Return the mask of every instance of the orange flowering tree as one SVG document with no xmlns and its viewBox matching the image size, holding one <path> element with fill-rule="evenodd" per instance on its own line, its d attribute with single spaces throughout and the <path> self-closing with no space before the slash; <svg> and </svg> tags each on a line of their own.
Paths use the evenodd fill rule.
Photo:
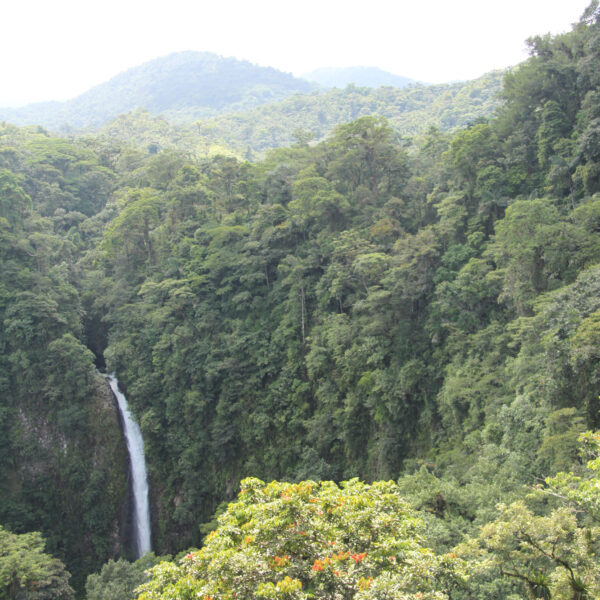
<svg viewBox="0 0 600 600">
<path fill-rule="evenodd" d="M 203 548 L 186 556 L 177 564 L 164 562 L 152 569 L 152 579 L 138 590 L 139 600 L 176 600 L 321 599 L 435 600 L 446 598 L 446 591 L 460 579 L 461 563 L 454 555 L 437 556 L 422 545 L 420 537 L 421 522 L 401 498 L 394 482 L 378 482 L 368 485 L 355 479 L 338 485 L 332 482 L 268 483 L 251 478 L 242 481 L 240 495 L 219 518 L 218 528 L 209 535 Z"/>
</svg>

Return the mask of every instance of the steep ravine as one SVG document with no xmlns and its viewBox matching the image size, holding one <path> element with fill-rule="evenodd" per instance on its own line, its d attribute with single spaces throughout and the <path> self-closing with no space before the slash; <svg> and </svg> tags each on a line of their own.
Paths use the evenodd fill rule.
<svg viewBox="0 0 600 600">
<path fill-rule="evenodd" d="M 71 584 L 78 593 L 82 592 L 88 574 L 98 570 L 106 560 L 126 554 L 127 537 L 128 456 L 113 397 L 104 378 L 95 373 L 83 405 L 66 407 L 21 405 L 15 413 L 13 427 L 19 447 L 12 450 L 12 464 L 3 465 L 3 480 L 0 484 L 0 496 L 4 499 L 0 508 L 0 521 L 13 532 L 41 531 L 47 542 L 47 551 L 64 561 L 72 577 Z"/>
</svg>

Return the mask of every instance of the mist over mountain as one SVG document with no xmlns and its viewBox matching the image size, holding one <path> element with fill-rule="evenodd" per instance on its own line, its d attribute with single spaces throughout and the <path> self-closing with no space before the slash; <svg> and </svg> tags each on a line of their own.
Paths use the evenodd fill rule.
<svg viewBox="0 0 600 600">
<path fill-rule="evenodd" d="M 208 52 L 187 51 L 175 53 L 149 61 L 123 72 L 69 101 L 36 103 L 19 108 L 0 108 L 0 119 L 19 125 L 37 124 L 54 129 L 68 125 L 75 128 L 98 127 L 120 114 L 142 107 L 154 113 L 183 112 L 191 119 L 211 116 L 227 111 L 248 109 L 267 103 L 283 99 L 291 94 L 311 91 L 315 85 L 273 68 L 257 66 L 247 61 L 224 57 Z"/>
<path fill-rule="evenodd" d="M 385 71 L 377 67 L 356 66 L 342 68 L 330 67 L 317 69 L 303 75 L 302 78 L 311 82 L 315 82 L 326 87 L 335 87 L 342 88 L 350 84 L 354 84 L 358 86 L 365 87 L 376 88 L 382 86 L 391 86 L 401 88 L 418 82 L 412 79 Z"/>
</svg>

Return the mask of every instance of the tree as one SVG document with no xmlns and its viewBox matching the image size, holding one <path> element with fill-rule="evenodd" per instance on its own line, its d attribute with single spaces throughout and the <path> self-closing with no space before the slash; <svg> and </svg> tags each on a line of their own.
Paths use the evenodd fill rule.
<svg viewBox="0 0 600 600">
<path fill-rule="evenodd" d="M 456 548 L 457 553 L 467 559 L 471 559 L 475 579 L 495 573 L 522 583 L 530 599 L 583 600 L 600 597 L 600 546 L 598 542 L 600 514 L 598 497 L 600 462 L 600 432 L 588 432 L 579 438 L 583 442 L 582 455 L 590 457 L 584 475 L 563 472 L 546 479 L 546 487 L 539 487 L 539 495 L 559 500 L 560 505 L 546 514 L 537 514 L 522 501 L 498 506 L 500 517 L 482 527 L 477 538 L 469 538 Z"/>
<path fill-rule="evenodd" d="M 36 532 L 18 535 L 10 532 L 0 527 L 0 598 L 8 600 L 70 600 L 74 598 L 74 593 L 68 582 L 70 576 L 61 561 L 44 552 L 45 543 L 40 533 Z"/>
<path fill-rule="evenodd" d="M 556 153 L 558 144 L 567 137 L 570 129 L 570 124 L 562 109 L 556 101 L 550 100 L 543 105 L 541 113 L 541 122 L 537 132 L 538 154 L 538 159 L 541 166 L 547 168 L 551 157 Z"/>
<path fill-rule="evenodd" d="M 503 277 L 503 291 L 499 298 L 512 304 L 519 314 L 531 314 L 532 301 L 541 292 L 559 287 L 561 281 L 571 281 L 581 267 L 594 261 L 594 248 L 591 235 L 563 218 L 553 201 L 541 199 L 515 201 L 507 210 L 505 218 L 497 223 L 495 241 L 490 247 L 489 254 L 499 267 L 498 271 Z"/>
<path fill-rule="evenodd" d="M 562 472 L 553 477 L 547 479 L 548 488 L 547 492 L 560 498 L 587 515 L 596 524 L 600 522 L 600 495 L 598 491 L 600 487 L 600 431 L 583 433 L 579 439 L 581 443 L 580 454 L 587 459 L 585 472 L 581 474 L 575 474 L 571 472 Z"/>
<path fill-rule="evenodd" d="M 392 142 L 394 134 L 386 120 L 380 117 L 366 116 L 347 124 L 339 126 L 334 132 L 330 144 L 331 160 L 329 164 L 329 173 L 337 183 L 340 191 L 356 191 L 359 186 L 364 186 L 372 194 L 397 190 L 406 181 L 407 171 L 405 155 Z"/>
<path fill-rule="evenodd" d="M 578 527 L 575 510 L 563 506 L 547 516 L 537 516 L 520 501 L 507 506 L 499 505 L 501 516 L 496 520 L 484 526 L 476 540 L 471 540 L 458 548 L 457 552 L 466 558 L 471 557 L 477 561 L 474 568 L 479 574 L 495 570 L 500 576 L 511 578 L 523 583 L 530 600 L 544 599 L 579 600 L 596 597 L 599 590 L 600 576 L 596 552 L 592 549 L 590 540 L 597 538 L 598 529 L 588 530 Z"/>
<path fill-rule="evenodd" d="M 131 191 L 124 198 L 125 205 L 123 209 L 106 230 L 103 246 L 109 257 L 119 264 L 126 274 L 130 274 L 146 263 L 152 264 L 156 258 L 152 235 L 153 229 L 159 224 L 160 210 L 162 204 L 155 191 L 149 188 Z"/>
<path fill-rule="evenodd" d="M 163 562 L 152 570 L 152 580 L 140 588 L 140 600 L 210 598 L 264 598 L 299 599 L 318 598 L 361 599 L 447 599 L 446 591 L 457 582 L 461 562 L 451 555 L 439 556 L 421 545 L 421 523 L 399 496 L 397 486 L 392 482 L 378 482 L 368 485 L 354 479 L 338 486 L 332 482 L 317 483 L 310 481 L 294 484 L 273 481 L 269 484 L 250 478 L 242 481 L 240 495 L 218 519 L 219 527 L 209 535 L 205 545 L 200 551 L 187 554 L 178 564 Z"/>
<path fill-rule="evenodd" d="M 132 600 L 135 596 L 134 590 L 148 579 L 147 570 L 162 560 L 168 560 L 169 557 L 157 557 L 152 552 L 132 563 L 122 559 L 116 561 L 110 560 L 104 564 L 100 572 L 89 575 L 86 582 L 86 600 Z"/>
<path fill-rule="evenodd" d="M 470 200 L 475 190 L 475 186 L 479 172 L 488 166 L 494 164 L 498 150 L 498 141 L 494 130 L 488 123 L 480 123 L 459 132 L 453 139 L 449 149 L 445 155 L 450 164 L 455 170 L 458 182 L 463 185 Z"/>
<path fill-rule="evenodd" d="M 5 169 L 0 169 L 0 217 L 4 217 L 12 226 L 21 225 L 24 218 L 27 213 L 31 208 L 31 199 L 21 187 L 19 179 L 12 173 Z"/>
</svg>

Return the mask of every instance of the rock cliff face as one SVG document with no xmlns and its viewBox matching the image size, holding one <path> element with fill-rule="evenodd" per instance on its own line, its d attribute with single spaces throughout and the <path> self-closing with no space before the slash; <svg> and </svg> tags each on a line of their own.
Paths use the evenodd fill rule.
<svg viewBox="0 0 600 600">
<path fill-rule="evenodd" d="M 131 504 L 129 478 L 129 460 L 125 440 L 122 434 L 122 427 L 119 414 L 114 397 L 104 377 L 98 375 L 95 380 L 96 394 L 93 405 L 94 412 L 93 416 L 97 417 L 95 435 L 93 469 L 105 472 L 109 475 L 110 488 L 106 490 L 111 493 L 105 497 L 111 509 L 112 548 L 111 555 L 116 557 L 127 553 L 131 538 Z"/>
<path fill-rule="evenodd" d="M 6 411 L 13 424 L 11 462 L 2 468 L 3 482 L 0 486 L 0 521 L 13 532 L 41 531 L 48 542 L 47 550 L 63 560 L 73 575 L 72 586 L 82 590 L 86 574 L 101 567 L 106 560 L 126 553 L 128 535 L 128 457 L 113 397 L 103 377 L 96 373 L 91 379 L 85 401 L 75 407 L 66 402 L 61 409 L 50 405 L 43 408 L 21 405 L 13 411 Z"/>
</svg>

